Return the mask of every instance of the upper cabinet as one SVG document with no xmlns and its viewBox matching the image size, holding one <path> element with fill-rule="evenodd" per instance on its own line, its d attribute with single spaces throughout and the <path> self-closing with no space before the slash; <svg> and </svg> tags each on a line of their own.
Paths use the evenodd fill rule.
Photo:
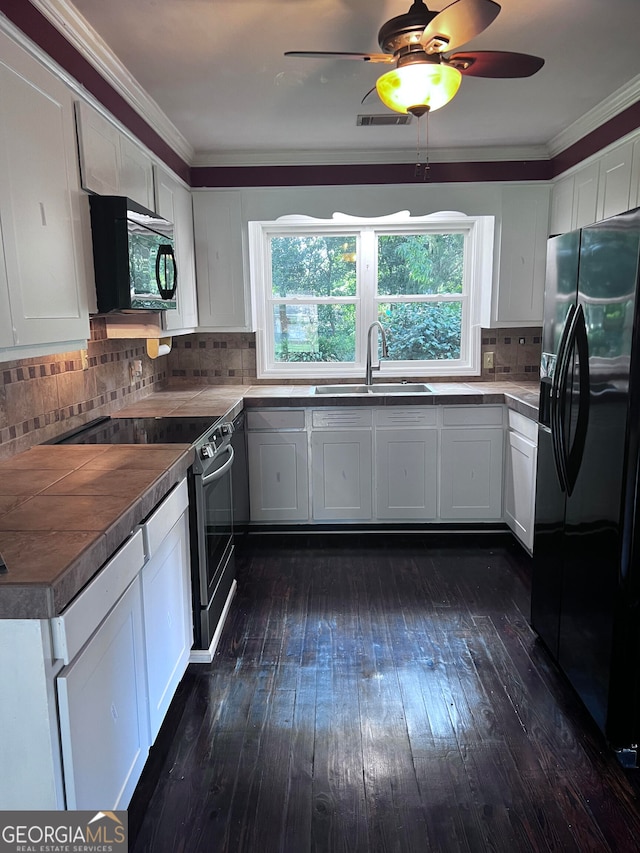
<svg viewBox="0 0 640 853">
<path fill-rule="evenodd" d="M 640 139 L 635 138 L 616 144 L 596 159 L 557 180 L 553 185 L 549 234 L 558 234 L 577 229 L 636 207 L 640 202 Z"/>
<path fill-rule="evenodd" d="M 80 190 L 76 158 L 73 105 L 70 91 L 46 69 L 6 35 L 0 32 L 0 291 L 4 307 L 0 314 L 0 360 L 29 356 L 85 346 L 89 333 L 86 258 L 83 249 L 83 204 L 86 200 Z"/>
<path fill-rule="evenodd" d="M 82 186 L 85 190 L 103 195 L 116 195 L 128 197 L 149 209 L 155 210 L 153 163 L 151 159 L 141 147 L 137 145 L 100 113 L 86 102 L 78 101 L 76 105 L 78 140 Z"/>
<path fill-rule="evenodd" d="M 176 293 L 177 305 L 176 310 L 163 311 L 163 321 L 165 330 L 173 332 L 195 328 L 198 323 L 195 268 L 195 259 L 192 203 L 190 191 L 159 166 L 155 166 L 155 194 L 158 214 L 174 223 L 174 233 L 175 249 L 178 272 L 178 285 Z"/>
<path fill-rule="evenodd" d="M 238 190 L 213 190 L 193 193 L 198 309 L 200 328 L 206 331 L 251 331 L 250 299 L 244 269 L 242 231 L 241 196 Z"/>
<path fill-rule="evenodd" d="M 497 286 L 494 290 L 492 302 L 492 326 L 539 325 L 542 321 L 546 255 L 549 214 L 549 186 L 505 186 L 502 191 L 502 216 Z"/>
</svg>

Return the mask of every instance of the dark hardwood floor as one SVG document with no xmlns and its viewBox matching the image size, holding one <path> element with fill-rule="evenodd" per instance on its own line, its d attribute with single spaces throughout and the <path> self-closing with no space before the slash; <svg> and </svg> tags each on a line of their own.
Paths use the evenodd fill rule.
<svg viewBox="0 0 640 853">
<path fill-rule="evenodd" d="M 409 535 L 251 536 L 238 561 L 238 591 L 212 666 L 189 666 L 128 812 L 134 852 L 305 853 L 312 851 L 369 851 L 373 853 L 518 851 L 640 851 L 640 807 L 636 789 L 529 628 L 528 557 L 506 537 L 425 536 Z"/>
</svg>

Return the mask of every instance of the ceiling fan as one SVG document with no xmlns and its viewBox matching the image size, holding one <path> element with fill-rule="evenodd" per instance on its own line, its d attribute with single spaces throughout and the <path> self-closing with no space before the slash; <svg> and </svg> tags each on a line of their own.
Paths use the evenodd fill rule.
<svg viewBox="0 0 640 853">
<path fill-rule="evenodd" d="M 378 35 L 378 42 L 383 53 L 359 53 L 320 51 L 287 51 L 285 57 L 351 59 L 377 63 L 395 64 L 395 68 L 379 77 L 375 87 L 382 102 L 395 111 L 420 116 L 429 111 L 442 107 L 454 97 L 461 83 L 462 75 L 491 78 L 517 78 L 532 76 L 544 65 L 544 59 L 532 55 L 502 51 L 467 51 L 453 54 L 448 52 L 469 41 L 485 29 L 494 21 L 501 9 L 500 5 L 492 0 L 456 0 L 440 12 L 430 11 L 422 0 L 415 0 L 407 13 L 393 18 L 382 25 Z"/>
</svg>

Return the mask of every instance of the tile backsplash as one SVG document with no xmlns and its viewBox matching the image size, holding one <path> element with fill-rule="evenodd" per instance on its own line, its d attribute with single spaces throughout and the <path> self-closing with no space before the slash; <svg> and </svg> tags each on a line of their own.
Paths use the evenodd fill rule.
<svg viewBox="0 0 640 853">
<path fill-rule="evenodd" d="M 168 356 L 168 377 L 170 384 L 188 383 L 205 385 L 228 384 L 272 384 L 272 380 L 257 380 L 256 375 L 256 354 L 255 333 L 239 333 L 215 334 L 198 333 L 174 339 L 172 352 Z M 537 381 L 541 351 L 541 327 L 520 328 L 482 330 L 482 352 L 494 352 L 494 368 L 482 369 L 482 375 L 475 377 L 452 377 L 447 381 Z M 424 376 L 425 381 L 435 377 Z M 299 384 L 306 384 L 306 380 L 301 380 Z"/>
<path fill-rule="evenodd" d="M 256 380 L 255 333 L 198 333 L 174 338 L 172 352 L 153 361 L 147 356 L 145 341 L 136 339 L 122 340 L 105 339 L 100 319 L 91 321 L 92 335 L 87 350 L 0 363 L 0 458 L 4 458 L 50 439 L 101 416 L 105 416 L 164 387 L 179 385 L 267 384 L 267 380 Z M 537 381 L 541 348 L 541 328 L 482 330 L 482 353 L 494 352 L 494 368 L 483 369 L 480 377 L 452 377 L 447 381 Z M 142 363 L 142 376 L 131 379 L 130 364 L 138 360 Z"/>
<path fill-rule="evenodd" d="M 167 356 L 152 360 L 147 356 L 145 340 L 106 340 L 98 321 L 92 321 L 92 338 L 85 350 L 0 363 L 0 458 L 5 458 L 62 434 L 95 418 L 107 415 L 151 393 L 167 383 Z M 131 378 L 129 364 L 137 360 L 141 362 L 142 376 Z"/>
</svg>

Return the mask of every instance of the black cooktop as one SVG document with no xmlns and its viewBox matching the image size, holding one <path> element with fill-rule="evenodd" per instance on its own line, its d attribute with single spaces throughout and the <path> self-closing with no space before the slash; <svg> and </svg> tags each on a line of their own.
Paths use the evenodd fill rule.
<svg viewBox="0 0 640 853">
<path fill-rule="evenodd" d="M 62 436 L 49 443 L 64 444 L 169 444 L 174 443 L 191 444 L 212 429 L 217 419 L 209 417 L 181 417 L 130 418 L 104 418 L 90 423 L 78 430 Z"/>
</svg>

